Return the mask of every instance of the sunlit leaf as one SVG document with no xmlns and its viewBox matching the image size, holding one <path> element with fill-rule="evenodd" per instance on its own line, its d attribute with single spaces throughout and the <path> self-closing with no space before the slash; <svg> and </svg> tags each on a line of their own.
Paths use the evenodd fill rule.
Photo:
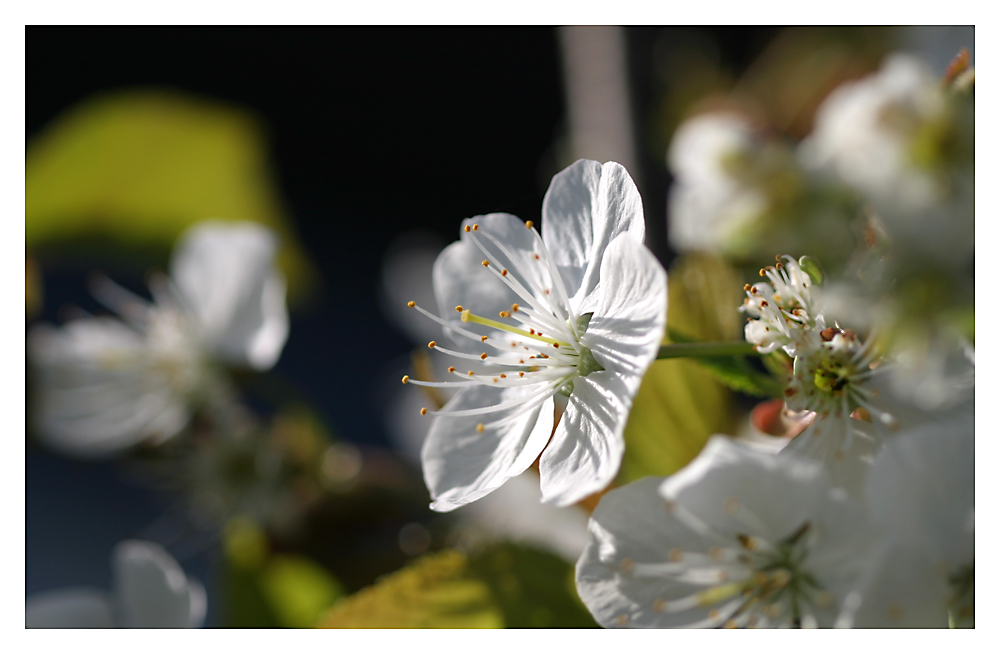
<svg viewBox="0 0 1000 654">
<path fill-rule="evenodd" d="M 649 475 L 669 475 L 683 467 L 698 454 L 713 433 L 731 433 L 734 426 L 734 415 L 731 392 L 709 371 L 693 360 L 673 359 L 653 362 L 635 399 L 625 431 L 626 449 L 616 484 L 624 484 Z M 693 254 L 678 258 L 668 274 L 668 328 L 702 341 L 736 340 L 742 337 L 739 308 L 741 284 L 733 271 L 720 260 L 709 255 Z"/>
<path fill-rule="evenodd" d="M 598 627 L 576 593 L 573 566 L 558 556 L 526 546 L 505 543 L 492 546 L 472 557 L 470 564 L 473 571 L 489 585 L 494 598 L 502 611 L 505 625 L 509 628 L 563 628 Z"/>
<path fill-rule="evenodd" d="M 322 628 L 500 628 L 504 626 L 503 613 L 491 594 L 490 587 L 473 572 L 465 555 L 455 551 L 448 550 L 426 556 L 333 606 L 317 625 Z"/>
<path fill-rule="evenodd" d="M 252 115 L 230 106 L 165 90 L 129 90 L 105 94 L 86 101 L 56 119 L 27 145 L 25 176 L 25 240 L 33 251 L 43 245 L 105 239 L 124 247 L 167 252 L 179 233 L 189 224 L 208 218 L 255 221 L 277 230 L 284 244 L 278 260 L 288 278 L 290 293 L 301 292 L 314 277 L 313 268 L 291 232 L 268 167 L 267 152 L 259 124 Z"/>
<path fill-rule="evenodd" d="M 280 626 L 291 628 L 307 628 L 313 626 L 319 617 L 344 591 L 342 585 L 321 566 L 306 557 L 291 555 L 275 555 L 267 564 L 261 573 L 261 586 L 265 597 Z"/>
</svg>

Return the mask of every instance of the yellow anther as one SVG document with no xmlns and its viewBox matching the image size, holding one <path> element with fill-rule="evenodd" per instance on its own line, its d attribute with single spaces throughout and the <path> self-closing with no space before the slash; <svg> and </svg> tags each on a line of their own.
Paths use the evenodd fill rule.
<svg viewBox="0 0 1000 654">
<path fill-rule="evenodd" d="M 532 229 L 533 225 L 533 221 L 529 220 L 527 221 L 526 221 L 525 225 L 527 229 Z"/>
<path fill-rule="evenodd" d="M 455 307 L 456 312 L 463 313 L 461 312 L 465 311 L 464 307 L 460 305 L 459 305 Z"/>
<path fill-rule="evenodd" d="M 519 373 L 519 377 L 523 378 L 525 373 L 522 371 L 520 372 Z"/>
<path fill-rule="evenodd" d="M 539 260 L 540 258 L 540 256 L 536 253 L 534 253 L 534 258 L 535 260 Z"/>
<path fill-rule="evenodd" d="M 482 264 L 484 267 L 489 267 L 490 263 L 489 260 L 484 260 L 483 259 Z"/>
<path fill-rule="evenodd" d="M 481 359 L 484 360 L 488 357 L 487 353 L 482 353 L 480 356 Z"/>
<path fill-rule="evenodd" d="M 765 300 L 761 300 L 760 305 L 761 303 L 761 307 L 765 307 L 769 306 L 768 302 Z"/>
<path fill-rule="evenodd" d="M 424 407 L 420 409 L 420 414 L 422 415 L 426 415 L 427 413 L 427 409 L 428 408 Z"/>
<path fill-rule="evenodd" d="M 507 318 L 509 315 L 509 313 L 505 311 L 501 311 L 500 313 L 499 311 L 499 317 L 503 318 Z"/>
<path fill-rule="evenodd" d="M 413 301 L 410 301 L 406 303 L 409 308 L 414 308 L 416 305 L 417 304 Z"/>
<path fill-rule="evenodd" d="M 470 232 L 471 231 L 471 227 L 468 225 L 467 224 L 464 228 L 465 233 L 466 232 Z"/>
<path fill-rule="evenodd" d="M 486 342 L 486 341 L 488 337 L 486 335 L 482 335 L 484 336 L 481 336 L 481 342 Z"/>
<path fill-rule="evenodd" d="M 508 270 L 506 269 L 502 269 L 501 273 L 505 278 L 508 274 Z"/>
<path fill-rule="evenodd" d="M 404 384 L 408 383 L 409 379 L 410 379 L 408 375 L 404 375 L 402 378 L 402 383 Z"/>
<path fill-rule="evenodd" d="M 456 370 L 457 369 L 453 366 L 452 366 L 448 368 L 448 372 L 450 373 L 454 373 Z"/>
<path fill-rule="evenodd" d="M 479 225 L 477 224 L 473 224 L 472 226 L 472 230 L 474 231 L 478 231 L 479 227 Z"/>
<path fill-rule="evenodd" d="M 756 550 L 757 546 L 757 542 L 752 536 L 748 536 L 743 534 L 739 534 L 738 539 L 743 547 L 748 551 L 752 551 Z"/>
<path fill-rule="evenodd" d="M 750 284 L 745 284 L 743 288 L 744 288 L 745 291 L 750 291 L 752 287 L 751 286 Z"/>
<path fill-rule="evenodd" d="M 557 349 L 559 348 L 559 344 L 558 343 L 554 343 L 556 344 L 553 344 L 553 347 Z"/>
<path fill-rule="evenodd" d="M 766 276 L 766 272 L 764 268 L 761 268 L 759 271 L 759 275 L 763 277 Z"/>
<path fill-rule="evenodd" d="M 511 305 L 511 312 L 517 312 L 519 309 L 519 304 L 515 303 Z"/>
<path fill-rule="evenodd" d="M 776 261 L 780 263 L 782 259 L 781 255 L 775 255 Z"/>
<path fill-rule="evenodd" d="M 468 372 L 468 376 L 471 377 L 475 374 L 474 371 L 470 370 Z"/>
<path fill-rule="evenodd" d="M 484 432 L 484 427 L 483 423 L 478 423 L 476 426 L 476 431 L 480 433 Z"/>
<path fill-rule="evenodd" d="M 428 343 L 428 348 L 432 349 L 436 347 L 437 345 L 436 341 L 433 341 L 433 340 Z"/>
<path fill-rule="evenodd" d="M 500 378 L 504 378 L 505 380 L 506 376 L 506 375 L 501 373 Z"/>
</svg>

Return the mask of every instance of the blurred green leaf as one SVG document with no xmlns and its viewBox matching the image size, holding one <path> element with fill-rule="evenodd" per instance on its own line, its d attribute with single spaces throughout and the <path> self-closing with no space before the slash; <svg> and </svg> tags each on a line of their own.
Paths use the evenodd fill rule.
<svg viewBox="0 0 1000 654">
<path fill-rule="evenodd" d="M 321 566 L 304 556 L 290 555 L 277 555 L 270 560 L 262 571 L 261 586 L 265 597 L 280 626 L 292 628 L 307 628 L 313 626 L 322 613 L 339 597 L 345 593 L 341 584 Z"/>
<path fill-rule="evenodd" d="M 504 626 L 503 614 L 492 596 L 489 586 L 472 571 L 466 555 L 452 550 L 446 550 L 422 558 L 335 605 L 318 623 L 319 628 L 500 628 Z"/>
<path fill-rule="evenodd" d="M 505 626 L 509 628 L 577 628 L 598 626 L 576 593 L 573 566 L 557 556 L 534 548 L 507 543 L 492 546 L 472 557 L 470 564 L 473 571 L 488 584 L 494 598 L 503 614 Z"/>
<path fill-rule="evenodd" d="M 673 359 L 655 361 L 644 378 L 631 410 L 625 432 L 626 448 L 616 483 L 622 485 L 646 476 L 672 474 L 690 462 L 714 433 L 731 433 L 735 421 L 731 392 L 709 371 L 693 360 Z M 677 259 L 668 274 L 668 330 L 688 335 L 695 341 L 734 341 L 741 337 L 739 306 L 741 285 L 735 272 L 720 259 L 706 254 L 690 254 Z"/>
<path fill-rule="evenodd" d="M 48 243 L 74 243 L 83 238 L 107 238 L 126 248 L 160 248 L 165 252 L 187 225 L 208 218 L 255 221 L 273 228 L 283 238 L 279 261 L 288 279 L 290 294 L 301 294 L 315 279 L 314 269 L 289 228 L 267 161 L 267 151 L 260 126 L 251 114 L 228 105 L 164 90 L 143 89 L 113 92 L 89 99 L 61 116 L 27 144 L 25 175 L 25 240 L 31 250 Z"/>
</svg>

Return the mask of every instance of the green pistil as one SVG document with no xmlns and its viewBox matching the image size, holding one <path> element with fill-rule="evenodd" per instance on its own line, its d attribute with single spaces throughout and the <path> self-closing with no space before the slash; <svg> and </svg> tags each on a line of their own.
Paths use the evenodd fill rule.
<svg viewBox="0 0 1000 654">
<path fill-rule="evenodd" d="M 826 393 L 830 394 L 841 391 L 847 384 L 850 372 L 845 366 L 839 363 L 825 360 L 818 366 L 814 375 L 814 383 L 817 388 Z"/>
</svg>

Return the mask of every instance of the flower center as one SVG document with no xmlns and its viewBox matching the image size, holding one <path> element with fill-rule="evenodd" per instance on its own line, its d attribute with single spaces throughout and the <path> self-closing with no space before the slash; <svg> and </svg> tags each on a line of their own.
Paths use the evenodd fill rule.
<svg viewBox="0 0 1000 654">
<path fill-rule="evenodd" d="M 464 228 L 471 243 L 485 255 L 482 265 L 513 293 L 517 301 L 499 313 L 499 320 L 479 315 L 461 305 L 455 306 L 461 322 L 446 321 L 411 302 L 409 306 L 442 325 L 458 337 L 475 341 L 487 350 L 477 354 L 443 348 L 434 341 L 428 344 L 430 348 L 455 358 L 474 362 L 464 372 L 449 366 L 449 374 L 461 377 L 460 381 L 443 382 L 414 380 L 405 375 L 403 382 L 422 386 L 437 387 L 482 384 L 500 387 L 533 387 L 522 397 L 479 409 L 430 411 L 421 410 L 422 414 L 459 417 L 515 409 L 513 413 L 501 419 L 477 425 L 478 432 L 507 422 L 537 406 L 556 393 L 570 397 L 574 389 L 573 379 L 603 369 L 589 349 L 580 344 L 580 338 L 585 333 L 592 314 L 578 316 L 573 310 L 560 274 L 533 224 L 529 220 L 525 226 L 533 234 L 534 248 L 530 251 L 509 248 L 476 223 Z M 472 324 L 487 328 L 478 333 L 471 330 Z M 496 261 L 506 262 L 506 267 L 496 265 Z"/>
</svg>

